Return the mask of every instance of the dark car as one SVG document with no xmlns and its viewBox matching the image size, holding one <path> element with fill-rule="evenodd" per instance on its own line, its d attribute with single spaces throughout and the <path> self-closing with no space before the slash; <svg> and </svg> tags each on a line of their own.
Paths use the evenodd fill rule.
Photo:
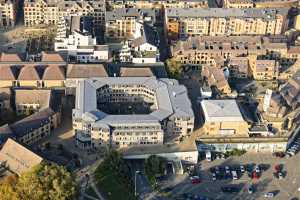
<svg viewBox="0 0 300 200">
<path fill-rule="evenodd" d="M 233 186 L 226 186 L 221 188 L 222 192 L 227 193 L 237 193 L 241 190 L 237 187 Z"/>
<path fill-rule="evenodd" d="M 261 169 L 263 171 L 267 171 L 270 167 L 270 165 L 268 164 L 260 164 L 258 165 L 259 169 Z"/>
<path fill-rule="evenodd" d="M 285 153 L 283 152 L 275 152 L 274 151 L 273 156 L 281 158 L 285 157 Z"/>
<path fill-rule="evenodd" d="M 211 168 L 210 169 L 211 174 L 212 173 L 216 173 L 216 169 L 213 167 Z"/>
<path fill-rule="evenodd" d="M 295 197 L 290 200 L 299 200 L 299 198 Z"/>
<path fill-rule="evenodd" d="M 247 172 L 252 173 L 252 172 L 255 168 L 255 164 L 253 163 L 251 164 L 247 164 L 246 166 L 246 170 Z"/>
</svg>

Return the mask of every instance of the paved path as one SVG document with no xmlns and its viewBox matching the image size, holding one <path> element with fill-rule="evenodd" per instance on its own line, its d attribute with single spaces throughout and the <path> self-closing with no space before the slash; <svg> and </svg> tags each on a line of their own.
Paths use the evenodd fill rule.
<svg viewBox="0 0 300 200">
<path fill-rule="evenodd" d="M 94 176 L 93 176 L 95 171 L 98 166 L 102 161 L 103 160 L 98 160 L 92 164 L 80 170 L 76 173 L 76 181 L 80 184 L 81 190 L 81 196 L 85 196 L 86 195 L 85 190 L 86 188 L 91 187 L 97 195 L 99 200 L 105 200 L 105 199 L 98 189 L 96 185 L 94 180 Z M 85 184 L 88 183 L 88 185 Z M 88 178 L 87 176 L 88 174 Z"/>
</svg>

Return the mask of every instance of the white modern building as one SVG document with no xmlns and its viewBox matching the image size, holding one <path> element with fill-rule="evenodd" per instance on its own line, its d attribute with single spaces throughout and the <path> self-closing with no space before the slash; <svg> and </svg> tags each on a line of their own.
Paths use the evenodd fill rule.
<svg viewBox="0 0 300 200">
<path fill-rule="evenodd" d="M 57 37 L 56 36 L 54 47 L 56 52 L 68 53 L 68 57 L 71 62 L 88 63 L 93 63 L 97 62 L 106 61 L 109 59 L 109 49 L 107 45 L 98 45 L 96 38 L 93 33 L 93 23 L 91 18 L 89 17 L 71 16 L 73 17 L 67 17 L 62 19 L 61 23 L 59 23 Z"/>
<path fill-rule="evenodd" d="M 178 144 L 158 145 L 148 146 L 141 146 L 133 147 L 128 149 L 124 149 L 122 153 L 124 159 L 147 159 L 149 156 L 154 155 L 160 156 L 165 158 L 170 161 L 181 161 L 184 163 L 197 164 L 198 160 L 198 157 L 199 153 L 194 141 L 190 141 L 191 140 L 186 140 L 182 143 Z"/>
<path fill-rule="evenodd" d="M 147 24 L 145 24 L 141 26 L 140 31 L 136 31 L 139 32 L 135 34 L 135 38 L 132 40 L 125 41 L 123 46 L 121 50 L 119 52 L 119 58 L 121 62 L 142 63 L 155 63 L 159 61 L 159 48 L 160 42 L 158 34 L 155 28 Z"/>
<path fill-rule="evenodd" d="M 194 128 L 194 116 L 190 101 L 188 97 L 186 88 L 173 79 L 156 79 L 156 77 L 103 77 L 105 78 L 90 79 L 79 82 L 76 92 L 76 104 L 73 110 L 73 127 L 77 145 L 82 148 L 100 147 L 107 145 L 120 148 L 132 146 L 155 145 L 164 143 L 165 137 L 176 138 L 175 141 L 191 134 Z"/>
</svg>

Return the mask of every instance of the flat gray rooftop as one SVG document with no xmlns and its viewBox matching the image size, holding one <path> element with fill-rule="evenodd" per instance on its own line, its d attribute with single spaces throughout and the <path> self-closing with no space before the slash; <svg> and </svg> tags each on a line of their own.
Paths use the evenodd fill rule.
<svg viewBox="0 0 300 200">
<path fill-rule="evenodd" d="M 115 124 L 140 123 L 159 122 L 169 117 L 190 118 L 194 118 L 194 115 L 190 101 L 187 94 L 187 90 L 183 85 L 179 85 L 178 81 L 171 79 L 156 79 L 156 77 L 104 77 L 102 78 L 95 78 L 81 81 L 76 91 L 76 102 L 75 109 L 73 109 L 73 117 L 79 119 L 107 124 L 111 125 Z M 118 115 L 110 115 L 97 109 L 97 99 L 96 90 L 104 86 L 111 86 L 114 85 L 139 86 L 141 85 L 152 90 L 155 94 L 158 108 L 149 114 Z"/>
<path fill-rule="evenodd" d="M 246 18 L 262 18 L 266 20 L 275 19 L 276 15 L 280 14 L 286 16 L 288 13 L 288 9 L 284 8 L 275 8 L 277 9 L 271 8 L 249 8 L 245 9 L 231 8 L 169 8 L 171 9 L 166 9 L 166 15 L 169 17 L 194 17 L 201 18 L 208 17 L 223 18 L 227 17 Z"/>
</svg>

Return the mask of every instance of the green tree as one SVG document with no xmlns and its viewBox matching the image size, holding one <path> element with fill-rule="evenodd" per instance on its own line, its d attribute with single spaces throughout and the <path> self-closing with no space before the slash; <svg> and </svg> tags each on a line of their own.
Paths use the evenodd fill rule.
<svg viewBox="0 0 300 200">
<path fill-rule="evenodd" d="M 17 181 L 17 177 L 15 175 L 11 175 L 4 178 L 0 183 L 0 194 L 1 200 L 18 200 L 18 196 L 14 190 L 16 188 L 14 187 Z"/>
<path fill-rule="evenodd" d="M 151 155 L 147 160 L 146 158 L 145 165 L 145 172 L 151 185 L 154 185 L 156 181 L 156 176 L 158 176 L 163 175 L 166 169 L 166 159 L 155 155 Z"/>
<path fill-rule="evenodd" d="M 166 63 L 167 71 L 170 77 L 178 79 L 178 77 L 179 79 L 181 74 L 183 70 L 183 69 L 182 65 L 173 58 L 166 60 Z"/>
<path fill-rule="evenodd" d="M 0 184 L 0 195 L 3 200 L 10 200 L 16 198 L 16 199 L 29 200 L 66 200 L 73 199 L 76 192 L 76 187 L 75 182 L 71 174 L 63 167 L 53 164 L 49 165 L 45 164 L 40 164 L 28 172 L 24 173 L 15 180 L 17 181 L 6 181 L 5 184 Z"/>
</svg>

